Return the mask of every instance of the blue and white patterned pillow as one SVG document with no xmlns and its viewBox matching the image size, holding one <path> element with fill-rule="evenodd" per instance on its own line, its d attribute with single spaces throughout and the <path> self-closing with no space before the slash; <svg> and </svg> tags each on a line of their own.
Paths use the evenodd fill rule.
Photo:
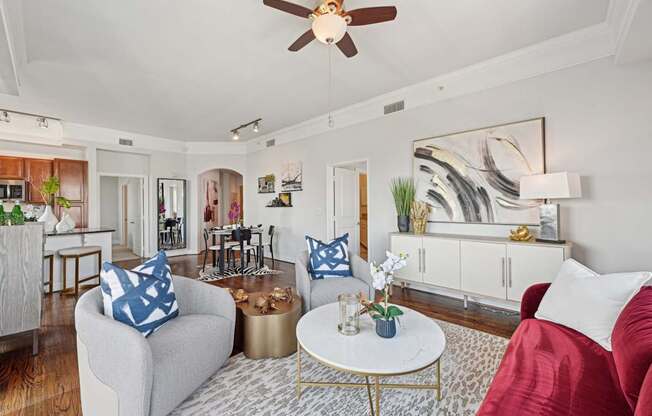
<svg viewBox="0 0 652 416">
<path fill-rule="evenodd" d="M 135 328 L 147 337 L 169 320 L 175 318 L 179 313 L 172 281 L 171 270 L 164 252 L 160 251 L 159 253 L 141 265 L 130 271 L 105 261 L 100 276 L 101 290 L 103 295 L 104 311 L 105 315 Z"/>
<path fill-rule="evenodd" d="M 328 243 L 305 236 L 308 247 L 309 255 L 309 261 L 308 270 L 313 279 L 351 277 L 352 275 L 348 251 L 348 239 L 349 235 L 348 233 Z"/>
</svg>

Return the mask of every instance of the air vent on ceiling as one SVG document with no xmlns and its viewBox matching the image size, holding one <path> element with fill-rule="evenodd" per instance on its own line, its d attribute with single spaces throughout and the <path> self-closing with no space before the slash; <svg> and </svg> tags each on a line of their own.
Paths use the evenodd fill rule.
<svg viewBox="0 0 652 416">
<path fill-rule="evenodd" d="M 133 146 L 133 140 L 131 139 L 119 138 L 119 143 L 120 145 L 129 146 Z"/>
<path fill-rule="evenodd" d="M 406 101 L 403 100 L 387 105 L 384 108 L 384 114 L 387 115 L 396 112 L 401 111 L 405 109 L 405 102 Z"/>
<path fill-rule="evenodd" d="M 266 147 L 271 147 L 275 146 L 275 139 L 271 139 L 267 141 L 266 142 Z"/>
</svg>

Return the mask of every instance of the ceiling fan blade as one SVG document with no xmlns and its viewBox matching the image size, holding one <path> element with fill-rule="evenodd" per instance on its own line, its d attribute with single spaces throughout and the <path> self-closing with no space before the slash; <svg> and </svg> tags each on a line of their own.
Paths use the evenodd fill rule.
<svg viewBox="0 0 652 416">
<path fill-rule="evenodd" d="M 307 45 L 315 39 L 315 36 L 311 28 L 309 30 L 299 37 L 289 48 L 289 50 L 294 52 L 298 51 Z"/>
<path fill-rule="evenodd" d="M 282 0 L 263 0 L 264 5 L 304 18 L 309 18 L 313 11 L 303 6 L 292 3 Z"/>
<path fill-rule="evenodd" d="M 350 58 L 357 55 L 358 51 L 350 35 L 347 32 L 342 39 L 336 44 L 337 46 L 343 53 L 346 57 Z"/>
<path fill-rule="evenodd" d="M 346 12 L 352 19 L 350 26 L 359 26 L 380 23 L 394 20 L 397 15 L 397 9 L 393 6 L 388 6 L 384 7 L 378 7 L 362 8 Z"/>
</svg>

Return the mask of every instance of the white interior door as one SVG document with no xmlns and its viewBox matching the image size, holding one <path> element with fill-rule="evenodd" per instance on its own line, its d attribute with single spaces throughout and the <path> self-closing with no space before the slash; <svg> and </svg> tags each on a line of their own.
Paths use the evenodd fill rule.
<svg viewBox="0 0 652 416">
<path fill-rule="evenodd" d="M 489 243 L 466 241 L 461 241 L 461 284 L 464 291 L 481 295 L 502 299 L 506 299 L 506 244 Z"/>
<path fill-rule="evenodd" d="M 406 267 L 396 272 L 395 276 L 400 279 L 417 282 L 422 282 L 423 280 L 421 272 L 421 255 L 420 251 L 422 247 L 422 238 L 408 235 L 391 235 L 391 251 L 395 254 L 406 254 L 408 257 Z"/>
<path fill-rule="evenodd" d="M 508 259 L 507 272 L 508 280 L 507 299 L 515 301 L 521 301 L 522 295 L 528 287 L 536 283 L 551 282 L 557 274 L 564 260 L 564 248 L 519 245 L 515 244 L 509 244 L 507 249 Z"/>
<path fill-rule="evenodd" d="M 128 225 L 127 223 L 128 241 L 128 247 L 137 255 L 142 256 L 142 192 L 141 179 L 134 178 L 130 178 L 127 183 L 127 193 L 128 197 L 127 202 Z"/>
<path fill-rule="evenodd" d="M 358 208 L 359 206 L 358 200 L 359 196 L 358 191 L 358 176 L 357 171 L 335 167 L 333 172 L 334 178 L 334 185 L 333 189 L 334 201 L 334 215 L 333 219 L 334 223 L 334 234 L 335 238 L 339 237 L 346 233 L 349 233 L 349 250 L 353 253 L 358 254 L 359 250 Z"/>
<path fill-rule="evenodd" d="M 422 262 L 423 266 L 423 282 L 430 284 L 452 289 L 461 290 L 460 269 L 460 240 L 444 239 L 428 237 L 423 237 L 423 258 Z"/>
</svg>

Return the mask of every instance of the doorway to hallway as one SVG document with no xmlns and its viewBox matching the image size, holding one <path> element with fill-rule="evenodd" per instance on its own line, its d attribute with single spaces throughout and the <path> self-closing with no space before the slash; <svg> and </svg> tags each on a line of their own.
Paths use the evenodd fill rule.
<svg viewBox="0 0 652 416">
<path fill-rule="evenodd" d="M 145 226 L 144 197 L 144 182 L 145 178 L 141 177 L 124 176 L 100 174 L 100 226 L 115 229 L 112 239 L 113 261 L 137 259 L 145 256 L 144 231 Z"/>
</svg>

